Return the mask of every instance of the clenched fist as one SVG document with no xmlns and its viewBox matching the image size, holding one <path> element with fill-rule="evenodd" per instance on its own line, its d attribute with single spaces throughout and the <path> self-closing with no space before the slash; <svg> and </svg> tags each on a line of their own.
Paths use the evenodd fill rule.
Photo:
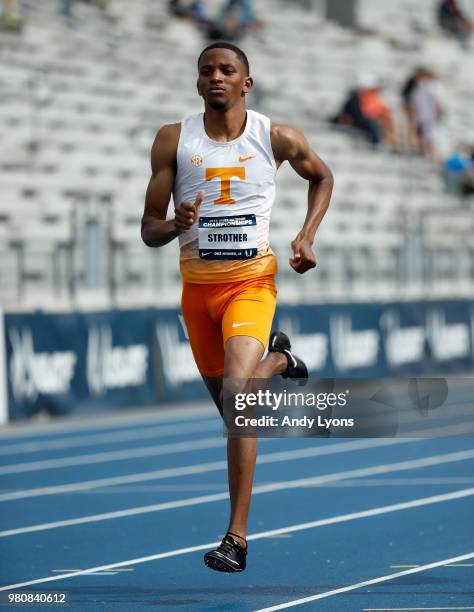
<svg viewBox="0 0 474 612">
<path fill-rule="evenodd" d="M 185 201 L 180 204 L 175 210 L 175 217 L 174 224 L 176 229 L 180 234 L 190 229 L 199 217 L 199 207 L 203 200 L 205 192 L 201 189 L 198 193 L 194 203 Z"/>
</svg>

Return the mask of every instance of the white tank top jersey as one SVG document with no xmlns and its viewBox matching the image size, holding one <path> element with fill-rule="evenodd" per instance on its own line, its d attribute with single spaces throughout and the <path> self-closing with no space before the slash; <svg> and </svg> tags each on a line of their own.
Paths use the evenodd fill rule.
<svg viewBox="0 0 474 612">
<path fill-rule="evenodd" d="M 274 274 L 277 268 L 275 255 L 270 248 L 268 238 L 271 209 L 274 202 L 276 166 L 270 139 L 270 118 L 251 110 L 247 110 L 247 119 L 244 131 L 237 139 L 227 142 L 215 142 L 205 133 L 203 112 L 183 118 L 177 152 L 177 170 L 173 191 L 173 199 L 176 207 L 183 201 L 194 202 L 199 191 L 204 190 L 205 194 L 199 210 L 199 218 L 189 230 L 179 235 L 181 271 L 184 281 L 195 283 L 223 283 Z"/>
</svg>

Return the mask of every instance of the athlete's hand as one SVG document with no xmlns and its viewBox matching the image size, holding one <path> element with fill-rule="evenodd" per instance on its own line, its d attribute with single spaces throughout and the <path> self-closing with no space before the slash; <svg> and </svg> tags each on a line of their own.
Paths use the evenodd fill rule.
<svg viewBox="0 0 474 612">
<path fill-rule="evenodd" d="M 199 207 L 203 200 L 205 192 L 201 189 L 198 193 L 194 203 L 186 201 L 181 203 L 175 210 L 175 217 L 174 224 L 176 229 L 180 234 L 190 229 L 198 218 L 199 214 Z"/>
<path fill-rule="evenodd" d="M 293 251 L 293 256 L 289 260 L 290 266 L 298 273 L 302 274 L 316 266 L 316 259 L 312 249 L 312 246 L 309 240 L 298 235 L 291 243 L 291 247 Z"/>
</svg>

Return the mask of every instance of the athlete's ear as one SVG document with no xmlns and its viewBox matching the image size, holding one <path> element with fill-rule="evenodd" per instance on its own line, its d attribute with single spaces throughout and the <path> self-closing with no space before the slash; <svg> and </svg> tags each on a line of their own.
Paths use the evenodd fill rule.
<svg viewBox="0 0 474 612">
<path fill-rule="evenodd" d="M 248 93 L 251 89 L 253 85 L 253 78 L 249 76 L 245 78 L 245 79 L 242 91 L 243 95 L 244 94 Z"/>
<path fill-rule="evenodd" d="M 202 95 L 199 84 L 199 79 L 196 83 L 197 91 L 199 96 L 203 96 Z"/>
</svg>

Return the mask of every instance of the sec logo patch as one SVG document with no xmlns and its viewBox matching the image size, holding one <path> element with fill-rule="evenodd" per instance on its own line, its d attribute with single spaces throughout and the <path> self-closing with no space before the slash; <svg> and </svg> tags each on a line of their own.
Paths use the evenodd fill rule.
<svg viewBox="0 0 474 612">
<path fill-rule="evenodd" d="M 201 155 L 195 155 L 191 158 L 191 162 L 193 166 L 198 167 L 202 165 L 203 163 L 203 159 Z"/>
</svg>

